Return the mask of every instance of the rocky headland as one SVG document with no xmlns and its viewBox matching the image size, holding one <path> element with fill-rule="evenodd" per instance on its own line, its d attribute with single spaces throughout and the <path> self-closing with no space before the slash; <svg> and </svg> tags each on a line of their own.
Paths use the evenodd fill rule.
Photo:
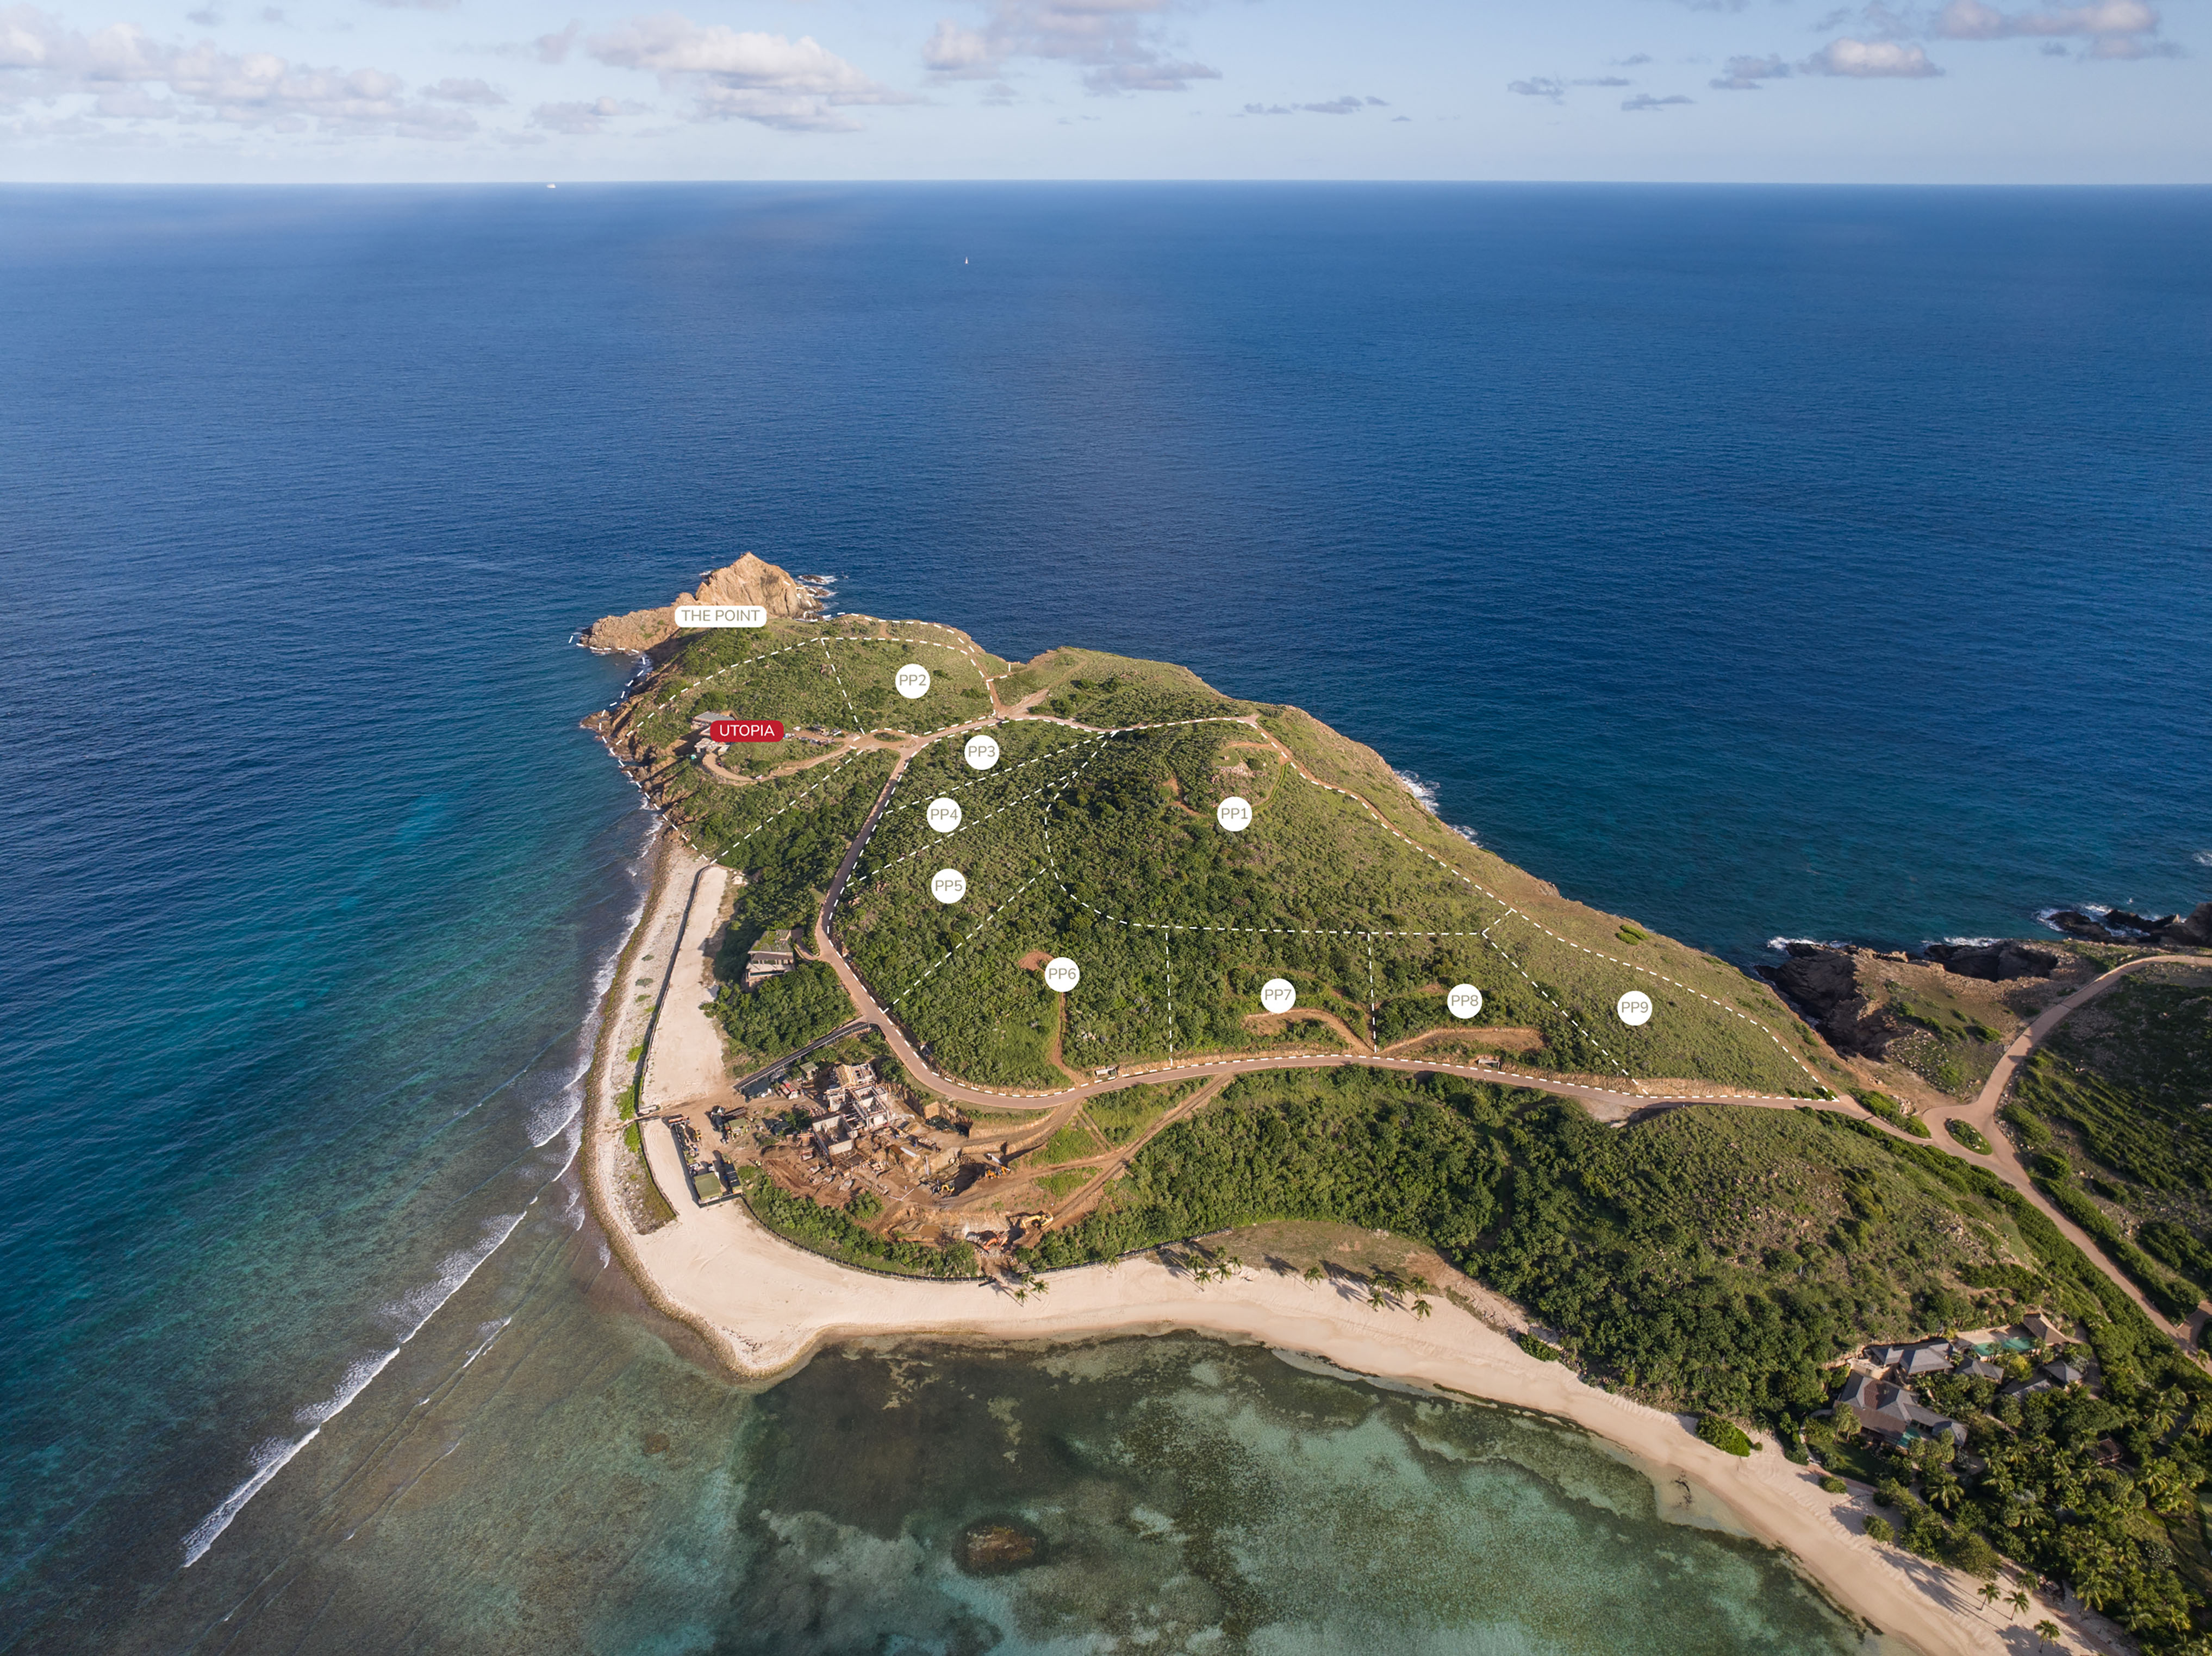
<svg viewBox="0 0 2212 1656">
<path fill-rule="evenodd" d="M 585 647 L 605 652 L 645 653 L 675 636 L 674 608 L 680 604 L 759 605 L 773 617 L 803 618 L 818 614 L 821 607 L 814 594 L 784 570 L 748 552 L 731 564 L 708 573 L 695 592 L 681 592 L 672 604 L 601 618 L 584 631 L 580 639 Z"/>
</svg>

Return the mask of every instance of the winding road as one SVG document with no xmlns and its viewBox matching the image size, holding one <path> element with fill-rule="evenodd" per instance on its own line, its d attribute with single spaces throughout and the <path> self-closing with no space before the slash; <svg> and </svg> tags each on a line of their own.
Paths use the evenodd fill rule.
<svg viewBox="0 0 2212 1656">
<path fill-rule="evenodd" d="M 1786 1109 L 1817 1108 L 1869 1120 L 1857 1107 L 1844 1101 L 1756 1095 L 1656 1095 L 1641 1091 L 1632 1079 L 1618 1089 L 1492 1066 L 1370 1052 L 1335 1051 L 1184 1058 L 1144 1066 L 1123 1065 L 1112 1078 L 1072 1079 L 1066 1087 L 1044 1090 L 994 1089 L 969 1084 L 936 1070 L 894 1015 L 878 1001 L 836 943 L 832 922 L 848 883 L 914 755 L 939 742 L 1013 720 L 1052 723 L 1099 736 L 1118 733 L 1030 710 L 1043 691 L 1010 707 L 1000 702 L 996 681 L 984 676 L 991 711 L 972 720 L 919 736 L 881 730 L 863 733 L 856 743 L 896 753 L 893 768 L 864 823 L 847 849 L 814 918 L 811 934 L 816 956 L 831 967 L 858 1014 L 842 1034 L 864 1024 L 875 1026 L 908 1072 L 950 1101 L 988 1110 L 1029 1105 L 1050 1113 L 1054 1125 L 1086 1100 L 1134 1085 L 1172 1083 L 1196 1077 L 1221 1078 L 1273 1070 L 1307 1070 L 1353 1065 L 1513 1084 L 1581 1102 L 1600 1119 L 1618 1123 L 1649 1113 L 1705 1104 Z M 1878 1129 L 1988 1168 L 2042 1212 L 2161 1328 L 2172 1325 L 2091 1239 L 2043 1197 L 1996 1121 L 1996 1109 L 2020 1068 L 2062 1021 L 2132 974 L 2160 962 L 2207 963 L 2194 955 L 2159 955 L 2131 960 L 2095 979 L 2037 1017 L 2008 1045 L 1972 1103 L 1923 1117 L 1931 1126 L 1955 1119 L 1976 1127 L 1993 1147 L 1987 1156 L 1968 1151 L 1942 1134 L 1924 1142 L 1875 1121 Z M 1368 799 L 1315 777 L 1251 715 L 1224 719 L 1249 726 L 1282 762 L 1310 782 L 1354 800 L 1396 837 L 1405 838 Z M 2192 1334 L 2207 1319 L 2202 1307 L 2191 1321 Z M 1117 1156 L 1122 1163 L 1141 1146 L 1141 1140 Z M 1096 1194 L 1088 1185 L 1078 1199 Z"/>
</svg>

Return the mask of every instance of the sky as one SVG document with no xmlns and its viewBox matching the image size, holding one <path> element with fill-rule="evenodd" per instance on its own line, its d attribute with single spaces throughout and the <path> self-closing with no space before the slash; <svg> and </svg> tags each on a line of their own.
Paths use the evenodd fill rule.
<svg viewBox="0 0 2212 1656">
<path fill-rule="evenodd" d="M 0 6 L 0 180 L 183 182 L 999 179 L 1348 179 L 2045 184 L 2212 183 L 2212 0 L 678 0 L 659 10 L 611 0 L 54 0 Z"/>
</svg>

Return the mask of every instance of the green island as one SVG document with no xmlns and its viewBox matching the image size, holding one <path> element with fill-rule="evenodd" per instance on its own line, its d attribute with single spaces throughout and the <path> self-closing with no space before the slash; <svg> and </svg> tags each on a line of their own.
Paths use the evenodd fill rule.
<svg viewBox="0 0 2212 1656">
<path fill-rule="evenodd" d="M 1288 1224 L 1391 1239 L 1521 1308 L 1520 1349 L 1605 1389 L 1697 1417 L 1696 1435 L 1732 1457 L 1778 1450 L 1833 1493 L 1874 1491 L 1865 1533 L 1990 1581 L 2059 1582 L 2157 1652 L 2212 1653 L 2212 1565 L 2199 1501 L 2212 1480 L 2212 1383 L 2187 1327 L 2212 1281 L 2212 937 L 2156 949 L 2027 943 L 1917 956 L 1805 948 L 1770 981 L 1559 893 L 1439 822 L 1377 755 L 1297 708 L 1224 696 L 1183 668 L 1066 648 L 1012 664 L 946 627 L 789 613 L 752 628 L 670 634 L 600 730 L 695 856 L 732 876 L 716 924 L 710 1014 L 746 1097 L 721 1112 L 730 1195 L 780 1234 L 837 1262 L 907 1277 L 1000 1280 L 1026 1299 L 1061 1272 L 1155 1253 L 1206 1282 L 1243 1269 L 1240 1249 Z M 1431 1311 L 1428 1279 L 1376 1257 L 1362 1282 L 1371 1303 Z M 2069 996 L 2079 999 L 1994 1101 L 2006 1044 Z M 730 749 L 708 735 L 716 718 L 778 719 L 784 739 Z M 1046 981 L 1059 958 L 1080 968 L 1072 990 Z M 1295 1004 L 1270 1011 L 1261 989 L 1279 980 Z M 1472 1017 L 1449 1002 L 1461 985 L 1482 991 Z M 928 670 L 921 695 L 895 687 L 911 665 Z M 933 888 L 943 870 L 965 877 L 954 901 Z M 1216 808 L 1231 798 L 1250 808 L 1233 829 Z M 1346 1271 L 1316 1253 L 1305 1279 Z"/>
</svg>

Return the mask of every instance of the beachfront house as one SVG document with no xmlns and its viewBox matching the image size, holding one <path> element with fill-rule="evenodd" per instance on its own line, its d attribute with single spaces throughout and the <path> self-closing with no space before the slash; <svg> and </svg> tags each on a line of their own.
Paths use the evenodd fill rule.
<svg viewBox="0 0 2212 1656">
<path fill-rule="evenodd" d="M 1955 1444 L 1963 1445 L 1967 1435 L 1965 1426 L 1922 1405 L 1907 1388 L 1872 1374 L 1854 1371 L 1838 1396 L 1838 1406 L 1849 1408 L 1869 1433 L 1893 1446 L 1937 1435 L 1948 1435 Z"/>
<path fill-rule="evenodd" d="M 1950 1370 L 1954 1358 L 1953 1347 L 1948 1340 L 1933 1340 L 1910 1345 L 1889 1345 L 1869 1347 L 1867 1356 L 1876 1369 L 1895 1369 L 1902 1377 L 1909 1379 Z"/>
</svg>

